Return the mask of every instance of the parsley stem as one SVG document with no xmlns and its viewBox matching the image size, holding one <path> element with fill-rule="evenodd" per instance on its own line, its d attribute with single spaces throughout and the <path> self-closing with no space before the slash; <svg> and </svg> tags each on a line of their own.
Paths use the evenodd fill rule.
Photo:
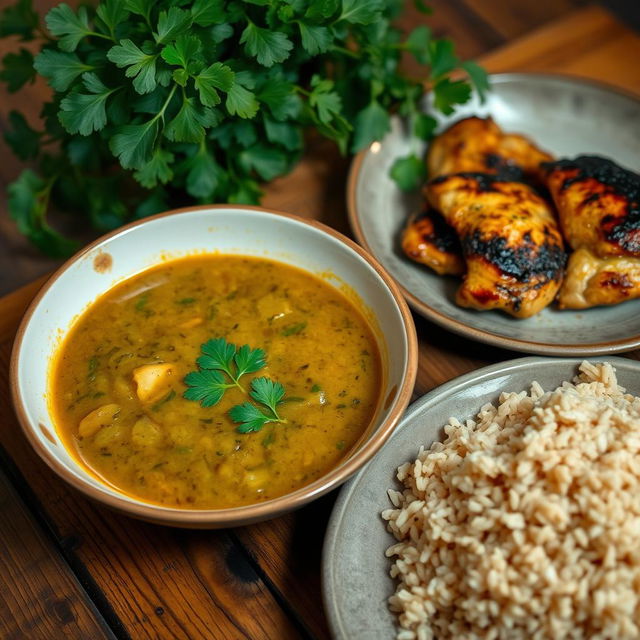
<svg viewBox="0 0 640 640">
<path fill-rule="evenodd" d="M 155 119 L 163 118 L 165 112 L 178 86 L 177 84 L 174 84 L 166 100 L 158 113 L 152 120 L 157 120 Z"/>
<path fill-rule="evenodd" d="M 244 387 L 239 383 L 238 379 L 233 378 L 233 376 L 231 376 L 233 382 L 234 383 L 227 386 L 230 387 L 234 387 L 234 386 L 241 390 L 243 393 L 247 393 Z"/>
<path fill-rule="evenodd" d="M 335 45 L 331 47 L 331 51 L 336 53 L 340 53 L 355 59 L 361 59 L 361 54 L 346 48 Z"/>
<path fill-rule="evenodd" d="M 110 36 L 106 34 L 102 34 L 98 32 L 93 31 L 90 31 L 86 32 L 87 37 L 88 36 L 92 36 L 104 39 L 115 42 L 117 42 L 115 39 Z"/>
</svg>

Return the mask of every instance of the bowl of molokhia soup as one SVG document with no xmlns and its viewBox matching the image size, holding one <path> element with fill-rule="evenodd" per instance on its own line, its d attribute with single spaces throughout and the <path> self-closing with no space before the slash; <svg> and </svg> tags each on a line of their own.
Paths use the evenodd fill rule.
<svg viewBox="0 0 640 640">
<path fill-rule="evenodd" d="M 28 309 L 19 330 L 12 355 L 12 393 L 17 415 L 31 446 L 60 477 L 87 496 L 121 512 L 153 522 L 186 527 L 231 527 L 270 518 L 301 506 L 340 485 L 376 453 L 390 435 L 410 400 L 417 368 L 416 336 L 410 313 L 396 285 L 374 259 L 348 239 L 328 227 L 290 215 L 247 206 L 222 205 L 191 208 L 161 214 L 121 228 L 80 251 L 52 276 Z"/>
</svg>

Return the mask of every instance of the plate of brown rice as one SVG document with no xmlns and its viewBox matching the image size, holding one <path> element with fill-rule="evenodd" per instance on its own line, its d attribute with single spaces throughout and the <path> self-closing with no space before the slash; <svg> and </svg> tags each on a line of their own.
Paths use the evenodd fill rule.
<svg viewBox="0 0 640 640">
<path fill-rule="evenodd" d="M 462 376 L 428 393 L 410 407 L 395 433 L 374 459 L 342 489 L 329 522 L 323 553 L 323 599 L 332 633 L 336 639 L 373 640 L 591 638 L 623 639 L 640 638 L 640 397 L 640 363 L 625 358 L 559 359 L 534 357 L 509 361 Z"/>
</svg>

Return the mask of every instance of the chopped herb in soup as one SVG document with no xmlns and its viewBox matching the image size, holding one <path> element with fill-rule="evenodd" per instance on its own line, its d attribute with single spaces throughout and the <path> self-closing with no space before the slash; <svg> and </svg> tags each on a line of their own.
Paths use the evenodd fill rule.
<svg viewBox="0 0 640 640">
<path fill-rule="evenodd" d="M 123 282 L 98 299 L 78 320 L 58 351 L 52 367 L 50 398 L 56 425 L 68 448 L 99 478 L 126 493 L 157 504 L 200 509 L 233 507 L 275 498 L 310 483 L 338 464 L 368 427 L 380 398 L 381 368 L 378 346 L 368 323 L 351 301 L 323 280 L 298 269 L 274 261 L 238 256 L 198 256 L 168 262 Z"/>
</svg>

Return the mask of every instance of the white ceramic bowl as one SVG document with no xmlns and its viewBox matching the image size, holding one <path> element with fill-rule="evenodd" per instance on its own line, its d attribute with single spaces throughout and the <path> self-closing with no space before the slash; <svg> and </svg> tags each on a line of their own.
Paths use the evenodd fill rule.
<svg viewBox="0 0 640 640">
<path fill-rule="evenodd" d="M 409 402 L 417 370 L 417 343 L 412 318 L 397 286 L 376 262 L 354 243 L 326 226 L 289 215 L 246 206 L 223 205 L 191 208 L 162 214 L 122 228 L 89 245 L 59 269 L 40 292 L 28 310 L 19 329 L 12 356 L 12 393 L 17 414 L 28 439 L 47 464 L 65 480 L 88 496 L 118 510 L 149 521 L 186 527 L 219 527 L 245 524 L 275 516 L 300 506 L 338 486 L 373 456 L 391 433 Z M 47 396 L 52 356 L 77 317 L 99 296 L 121 281 L 145 270 L 159 262 L 204 251 L 265 257 L 295 266 L 321 276 L 334 286 L 346 286 L 357 294 L 364 309 L 371 317 L 382 355 L 384 372 L 380 406 L 368 431 L 348 457 L 326 475 L 293 493 L 259 504 L 220 510 L 191 510 L 156 506 L 122 493 L 102 483 L 81 466 L 65 448 L 50 415 Z"/>
</svg>

